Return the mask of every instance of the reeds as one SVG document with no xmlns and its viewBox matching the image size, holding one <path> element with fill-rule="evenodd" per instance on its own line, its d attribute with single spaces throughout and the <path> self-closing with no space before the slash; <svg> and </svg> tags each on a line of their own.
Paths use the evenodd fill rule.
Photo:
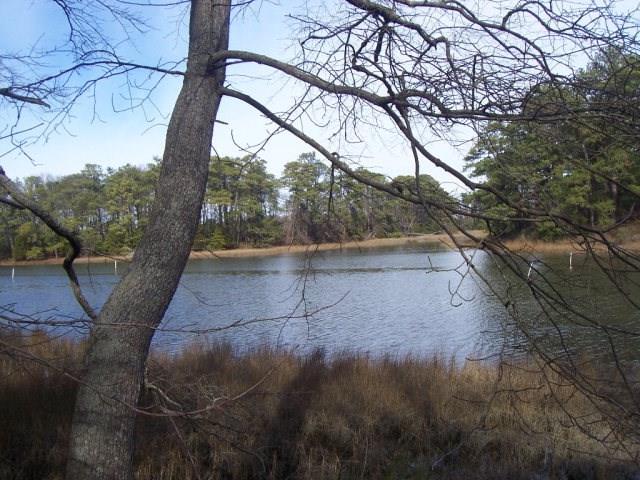
<svg viewBox="0 0 640 480">
<path fill-rule="evenodd" d="M 618 432 L 614 443 L 607 429 L 612 426 L 597 415 L 593 402 L 552 372 L 529 365 L 503 366 L 469 363 L 461 367 L 440 358 L 374 358 L 346 353 L 328 358 L 320 351 L 304 356 L 265 347 L 238 354 L 230 345 L 194 346 L 175 356 L 157 353 L 149 361 L 147 376 L 149 382 L 139 405 L 150 415 L 139 414 L 135 461 L 136 479 L 254 478 L 329 479 L 411 478 L 472 479 L 626 479 L 639 469 L 631 460 L 638 446 Z M 73 377 L 78 368 L 81 346 L 36 333 L 2 338 L 0 353 L 0 478 L 62 478 L 75 390 Z"/>
</svg>

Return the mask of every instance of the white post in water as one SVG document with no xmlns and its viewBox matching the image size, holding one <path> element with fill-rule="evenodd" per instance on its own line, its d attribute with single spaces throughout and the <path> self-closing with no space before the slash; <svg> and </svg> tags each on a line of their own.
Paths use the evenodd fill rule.
<svg viewBox="0 0 640 480">
<path fill-rule="evenodd" d="M 573 252 L 570 252 L 569 265 L 571 271 L 572 269 L 572 260 Z"/>
<path fill-rule="evenodd" d="M 117 265 L 117 260 L 114 260 L 114 274 L 116 275 L 118 274 Z"/>
<path fill-rule="evenodd" d="M 13 282 L 15 275 L 15 268 L 12 268 L 12 271 L 11 278 Z"/>
</svg>

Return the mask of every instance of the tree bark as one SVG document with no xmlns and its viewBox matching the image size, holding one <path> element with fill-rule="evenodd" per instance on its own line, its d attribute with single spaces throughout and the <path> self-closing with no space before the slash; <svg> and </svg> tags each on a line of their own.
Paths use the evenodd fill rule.
<svg viewBox="0 0 640 480">
<path fill-rule="evenodd" d="M 73 420 L 67 479 L 127 479 L 133 476 L 134 409 L 138 401 L 151 340 L 173 296 L 186 263 L 194 238 L 207 181 L 213 126 L 220 100 L 225 71 L 223 65 L 211 65 L 211 55 L 228 48 L 230 0 L 192 0 L 190 20 L 188 62 L 183 84 L 169 123 L 156 197 L 147 228 L 127 274 L 114 289 L 102 310 L 91 333 L 83 380 L 79 388 Z"/>
</svg>

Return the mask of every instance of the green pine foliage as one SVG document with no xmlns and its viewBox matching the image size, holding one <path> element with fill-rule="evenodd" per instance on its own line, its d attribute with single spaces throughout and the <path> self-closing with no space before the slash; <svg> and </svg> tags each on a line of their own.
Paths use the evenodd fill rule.
<svg viewBox="0 0 640 480">
<path fill-rule="evenodd" d="M 570 232 L 572 223 L 590 227 L 609 227 L 625 219 L 636 217 L 636 205 L 640 191 L 640 153 L 637 140 L 640 136 L 637 123 L 625 121 L 634 112 L 640 112 L 640 58 L 621 55 L 615 52 L 604 53 L 573 81 L 572 87 L 559 91 L 541 88 L 533 91 L 524 109 L 526 113 L 570 107 L 576 112 L 590 110 L 589 115 L 577 116 L 563 122 L 550 124 L 536 122 L 509 124 L 495 122 L 488 125 L 480 135 L 466 158 L 466 168 L 472 176 L 483 180 L 506 198 L 508 203 L 481 189 L 465 196 L 466 202 L 475 210 L 497 218 L 488 224 L 493 234 L 533 233 L 544 239 L 553 239 Z M 518 208 L 509 208 L 505 203 L 518 207 L 547 212 L 549 218 L 542 222 L 530 222 Z M 619 118 L 610 114 L 599 116 L 592 111 L 600 105 L 605 112 L 620 111 Z"/>
<path fill-rule="evenodd" d="M 356 181 L 322 162 L 312 153 L 305 153 L 286 165 L 281 179 L 266 171 L 266 161 L 252 157 L 237 158 L 215 157 L 211 160 L 206 194 L 203 202 L 194 250 L 214 250 L 243 247 L 263 247 L 282 244 L 339 241 L 432 232 L 440 229 L 421 207 L 410 204 Z M 19 182 L 24 191 L 53 213 L 69 228 L 77 232 L 88 253 L 122 255 L 131 254 L 139 241 L 150 214 L 161 160 L 157 159 L 154 163 L 143 166 L 126 165 L 115 170 L 89 164 L 79 173 L 62 177 L 29 177 Z M 68 250 L 66 244 L 37 219 L 22 211 L 4 207 L 0 211 L 0 257 L 25 260 L 64 256 Z M 423 174 L 420 178 L 421 192 L 426 198 L 438 198 L 445 202 L 455 201 L 431 177 Z M 415 191 L 415 178 L 408 176 L 392 179 L 393 185 L 404 184 L 409 191 Z M 385 176 L 360 169 L 358 173 L 380 182 L 385 182 Z"/>
</svg>

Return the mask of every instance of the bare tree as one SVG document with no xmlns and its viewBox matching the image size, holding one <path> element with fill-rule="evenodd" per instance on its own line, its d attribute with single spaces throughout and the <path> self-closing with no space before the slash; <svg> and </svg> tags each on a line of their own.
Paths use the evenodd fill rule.
<svg viewBox="0 0 640 480">
<path fill-rule="evenodd" d="M 603 230 L 589 225 L 578 225 L 564 215 L 515 201 L 488 184 L 473 179 L 427 147 L 432 135 L 450 139 L 459 127 L 477 129 L 486 122 L 537 122 L 582 121 L 591 118 L 614 119 L 632 129 L 637 127 L 637 111 L 613 101 L 595 108 L 576 108 L 564 96 L 565 87 L 575 84 L 575 75 L 586 60 L 609 48 L 638 55 L 638 24 L 635 16 L 618 14 L 612 2 L 587 0 L 581 3 L 533 1 L 486 1 L 472 6 L 456 1 L 388 0 L 347 0 L 309 10 L 310 14 L 297 17 L 299 50 L 295 61 L 272 58 L 252 52 L 227 49 L 233 7 L 242 8 L 251 2 L 196 0 L 190 1 L 189 52 L 185 70 L 179 70 L 180 61 L 165 65 L 144 65 L 122 59 L 100 33 L 99 23 L 108 15 L 128 28 L 142 28 L 129 6 L 147 2 L 83 2 L 55 0 L 65 13 L 76 58 L 66 69 L 34 79 L 7 68 L 0 94 L 17 114 L 7 133 L 21 149 L 21 109 L 52 107 L 53 122 L 66 114 L 76 99 L 106 78 L 138 71 L 183 76 L 183 84 L 169 124 L 153 213 L 130 268 L 95 318 L 75 412 L 67 477 L 72 478 L 131 478 L 135 408 L 140 394 L 150 343 L 179 282 L 196 232 L 196 224 L 206 184 L 213 127 L 222 97 L 244 102 L 278 128 L 297 137 L 324 156 L 333 167 L 366 184 L 423 207 L 455 241 L 456 229 L 475 245 L 491 253 L 526 286 L 543 307 L 571 309 L 550 284 L 538 284 L 527 281 L 528 260 L 511 254 L 499 240 L 478 238 L 458 221 L 462 216 L 494 221 L 502 218 L 455 202 L 444 203 L 421 192 L 419 178 L 425 162 L 442 169 L 468 190 L 484 190 L 529 222 L 552 220 L 583 240 L 589 250 L 596 242 L 605 245 L 612 256 L 635 270 L 640 266 L 638 257 L 611 244 Z M 414 187 L 401 190 L 358 173 L 346 160 L 298 127 L 295 121 L 303 116 L 317 116 L 329 111 L 346 143 L 359 138 L 365 129 L 392 129 L 412 151 L 416 181 Z M 259 64 L 301 85 L 302 94 L 286 112 L 277 112 L 244 92 L 224 76 L 238 64 Z M 531 344 L 553 368 L 574 379 L 579 389 L 601 397 L 589 378 L 576 376 L 571 361 L 560 363 L 532 338 Z M 635 388 L 626 382 L 630 400 L 619 407 L 637 417 Z M 532 108 L 532 96 L 541 89 L 551 92 L 546 103 Z M 71 89 L 73 72 L 87 71 L 90 79 Z M 471 255 L 459 248 L 469 270 L 479 273 Z M 507 294 L 495 291 L 509 310 L 517 315 Z M 32 59 L 13 58 L 14 63 L 36 62 Z M 28 208 L 15 194 L 10 200 Z M 12 194 L 10 183 L 1 183 Z"/>
</svg>

